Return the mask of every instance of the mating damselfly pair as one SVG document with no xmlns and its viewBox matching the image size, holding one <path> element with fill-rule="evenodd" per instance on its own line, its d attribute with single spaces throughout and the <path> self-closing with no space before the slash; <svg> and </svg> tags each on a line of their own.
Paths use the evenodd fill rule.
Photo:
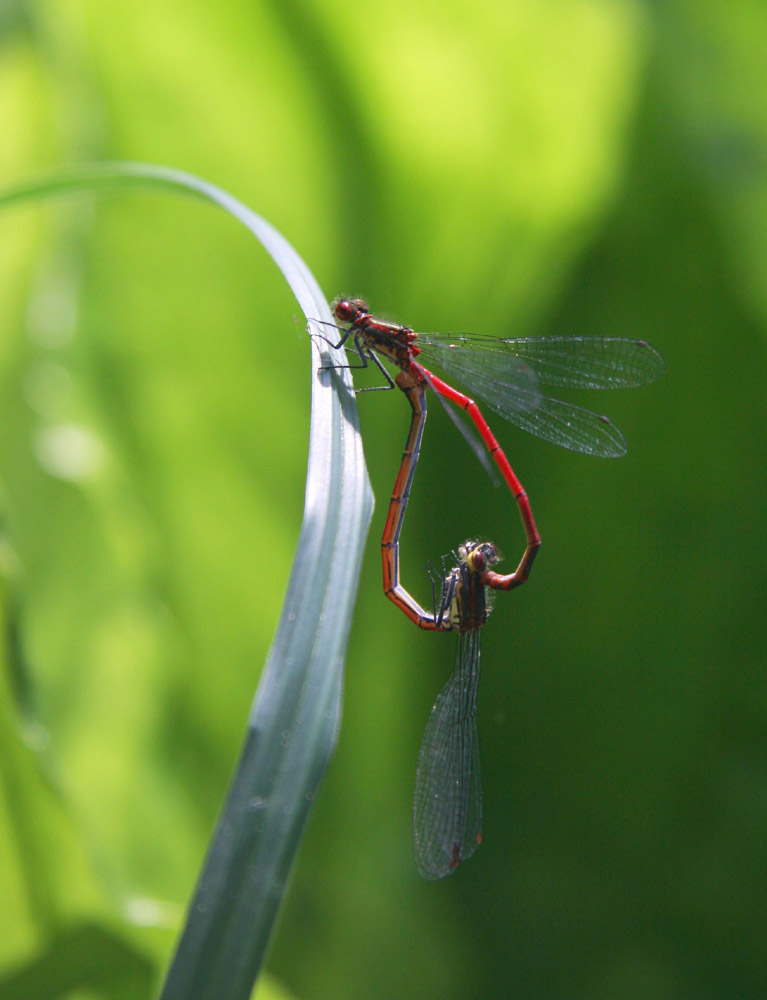
<svg viewBox="0 0 767 1000">
<path fill-rule="evenodd" d="M 459 635 L 453 673 L 434 703 L 419 751 L 413 812 L 413 826 L 416 862 L 420 874 L 433 880 L 446 876 L 473 853 L 481 841 L 482 799 L 476 711 L 480 666 L 480 634 L 489 612 L 486 589 L 510 590 L 526 582 L 541 541 L 527 495 L 475 401 L 433 372 L 435 368 L 455 378 L 503 418 L 547 441 L 575 451 L 603 457 L 618 457 L 626 452 L 625 438 L 609 418 L 546 394 L 546 387 L 604 389 L 638 386 L 657 380 L 666 368 L 660 353 L 644 340 L 615 337 L 554 336 L 535 338 L 496 338 L 473 334 L 416 333 L 410 328 L 375 318 L 363 300 L 340 298 L 332 304 L 341 335 L 333 346 L 355 350 L 361 368 L 373 362 L 382 372 L 387 384 L 374 388 L 401 388 L 412 406 L 411 426 L 391 500 L 382 540 L 384 592 L 420 629 L 455 632 Z M 499 558 L 493 542 L 469 539 L 454 552 L 454 565 L 434 580 L 433 611 L 424 610 L 401 584 L 399 568 L 400 535 L 420 450 L 427 410 L 426 388 L 467 412 L 519 507 L 527 543 L 515 572 L 503 576 L 493 569 Z M 395 380 L 390 376 L 381 358 L 401 369 Z"/>
</svg>

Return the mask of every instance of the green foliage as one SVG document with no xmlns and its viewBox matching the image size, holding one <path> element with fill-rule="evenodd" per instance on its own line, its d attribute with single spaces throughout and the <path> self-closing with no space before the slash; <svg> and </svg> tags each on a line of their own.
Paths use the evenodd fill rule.
<svg viewBox="0 0 767 1000">
<path fill-rule="evenodd" d="M 52 167 L 102 159 L 165 162 L 211 179 L 266 215 L 298 248 L 328 291 L 365 295 L 374 308 L 415 326 L 519 335 L 590 332 L 645 337 L 664 352 L 669 372 L 658 385 L 596 401 L 627 433 L 629 455 L 613 463 L 570 455 L 493 424 L 532 500 L 544 544 L 529 585 L 500 599 L 484 635 L 479 715 L 485 785 L 485 839 L 476 857 L 442 885 L 420 883 L 412 865 L 408 815 L 418 743 L 432 701 L 452 663 L 451 637 L 420 635 L 382 599 L 375 537 L 369 551 L 349 654 L 341 744 L 312 816 L 267 965 L 298 996 L 675 998 L 763 1000 L 767 978 L 764 892 L 767 821 L 764 523 L 767 135 L 764 118 L 766 16 L 761 4 L 526 0 L 480 4 L 189 4 L 27 0 L 0 13 L 0 188 Z M 245 231 L 198 204 L 138 193 L 87 198 L 0 216 L 0 396 L 4 609 L 0 866 L 6 885 L 0 971 L 19 996 L 44 996 L 35 968 L 68 990 L 76 953 L 108 955 L 115 979 L 79 981 L 92 995 L 137 996 L 161 983 L 243 738 L 250 700 L 280 612 L 301 518 L 308 419 L 307 338 L 292 299 Z M 429 597 L 423 565 L 472 533 L 493 538 L 512 563 L 523 542 L 516 513 L 433 405 L 403 539 L 402 578 L 418 597 Z M 380 531 L 408 421 L 407 408 L 383 392 L 359 400 Z"/>
</svg>

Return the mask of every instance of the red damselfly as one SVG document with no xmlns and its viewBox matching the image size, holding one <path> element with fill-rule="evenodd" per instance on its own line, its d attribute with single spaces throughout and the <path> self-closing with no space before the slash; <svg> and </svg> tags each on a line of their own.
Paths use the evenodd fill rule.
<svg viewBox="0 0 767 1000">
<path fill-rule="evenodd" d="M 553 443 L 579 452 L 605 457 L 618 457 L 626 452 L 625 438 L 609 418 L 542 393 L 541 386 L 605 389 L 637 386 L 656 380 L 666 368 L 661 354 L 645 341 L 628 338 L 564 336 L 501 339 L 469 334 L 417 333 L 411 328 L 374 318 L 364 300 L 340 298 L 333 302 L 334 317 L 346 326 L 336 347 L 344 346 L 351 337 L 363 368 L 372 360 L 385 376 L 388 389 L 395 384 L 378 355 L 385 357 L 409 375 L 415 385 L 430 386 L 440 397 L 461 407 L 469 415 L 518 504 L 527 539 L 527 552 L 516 573 L 505 576 L 496 575 L 489 585 L 506 590 L 526 580 L 540 541 L 527 495 L 475 401 L 434 374 L 432 366 L 456 376 L 470 390 L 488 402 L 490 408 L 519 427 Z"/>
<path fill-rule="evenodd" d="M 352 337 L 363 368 L 373 359 L 392 388 L 393 382 L 377 355 L 383 355 L 399 367 L 412 373 L 415 380 L 429 384 L 437 393 L 466 410 L 488 446 L 492 447 L 485 434 L 489 429 L 472 399 L 441 380 L 417 358 L 454 376 L 504 418 L 543 439 L 572 450 L 604 457 L 618 457 L 627 451 L 623 434 L 607 417 L 543 394 L 541 386 L 599 389 L 639 386 L 658 379 L 666 369 L 661 354 L 644 340 L 613 337 L 551 336 L 531 338 L 496 338 L 473 334 L 437 333 L 415 333 L 413 329 L 373 317 L 364 300 L 339 298 L 333 302 L 334 315 L 346 326 L 337 347 Z"/>
</svg>

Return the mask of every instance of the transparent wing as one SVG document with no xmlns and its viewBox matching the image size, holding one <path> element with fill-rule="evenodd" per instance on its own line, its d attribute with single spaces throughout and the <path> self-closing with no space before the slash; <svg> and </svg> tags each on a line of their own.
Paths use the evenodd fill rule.
<svg viewBox="0 0 767 1000">
<path fill-rule="evenodd" d="M 492 409 L 524 430 L 552 443 L 577 452 L 603 457 L 619 457 L 626 453 L 627 447 L 625 439 L 621 431 L 609 418 L 566 402 L 543 396 L 536 409 L 528 411 L 515 411 L 510 414 L 501 401 L 486 395 L 487 402 Z"/>
<path fill-rule="evenodd" d="M 619 337 L 561 337 L 505 339 L 501 342 L 518 357 L 525 360 L 533 367 L 542 385 L 567 386 L 599 389 L 635 387 L 657 380 L 665 371 L 665 361 L 659 352 L 645 341 Z"/>
<path fill-rule="evenodd" d="M 654 381 L 665 372 L 665 363 L 659 352 L 645 341 L 628 338 L 560 336 L 500 339 L 476 334 L 435 334 L 418 334 L 418 345 L 428 347 L 427 353 L 447 370 L 459 372 L 452 359 L 463 354 L 477 356 L 458 364 L 469 364 L 514 387 L 524 382 L 519 373 L 528 365 L 541 385 L 602 389 L 634 387 Z"/>
<path fill-rule="evenodd" d="M 543 395 L 537 389 L 535 375 L 526 363 L 506 359 L 503 368 L 491 368 L 484 363 L 487 359 L 482 353 L 457 350 L 449 355 L 449 369 L 446 351 L 429 349 L 429 358 L 457 378 L 468 391 L 488 404 L 492 410 L 522 429 L 552 443 L 578 452 L 604 457 L 617 457 L 626 453 L 626 442 L 620 430 L 607 418 L 578 406 Z"/>
<path fill-rule="evenodd" d="M 487 392 L 494 390 L 497 397 L 504 400 L 505 408 L 511 413 L 535 409 L 542 397 L 539 388 L 539 380 L 532 366 L 512 352 L 498 346 L 500 341 L 471 335 L 462 335 L 418 334 L 418 346 L 422 348 L 422 356 L 427 365 L 434 365 L 450 375 L 455 375 L 465 386 L 488 400 Z"/>
<path fill-rule="evenodd" d="M 427 723 L 419 754 L 414 793 L 413 824 L 416 867 L 423 877 L 432 880 L 443 878 L 474 853 L 481 840 L 482 796 L 476 707 L 480 668 L 480 628 L 460 634 L 453 674 L 438 696 Z"/>
</svg>

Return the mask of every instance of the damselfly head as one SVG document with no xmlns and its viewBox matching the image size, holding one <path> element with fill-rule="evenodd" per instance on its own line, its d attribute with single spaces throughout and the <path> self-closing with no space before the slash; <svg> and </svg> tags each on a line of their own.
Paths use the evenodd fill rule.
<svg viewBox="0 0 767 1000">
<path fill-rule="evenodd" d="M 352 322 L 362 313 L 367 314 L 369 310 L 366 302 L 361 299 L 348 299 L 340 297 L 333 301 L 332 306 L 335 317 L 342 322 Z"/>
<path fill-rule="evenodd" d="M 496 548 L 492 542 L 483 542 L 468 540 L 459 549 L 460 559 L 466 563 L 472 572 L 483 573 L 498 562 L 500 557 Z"/>
</svg>

